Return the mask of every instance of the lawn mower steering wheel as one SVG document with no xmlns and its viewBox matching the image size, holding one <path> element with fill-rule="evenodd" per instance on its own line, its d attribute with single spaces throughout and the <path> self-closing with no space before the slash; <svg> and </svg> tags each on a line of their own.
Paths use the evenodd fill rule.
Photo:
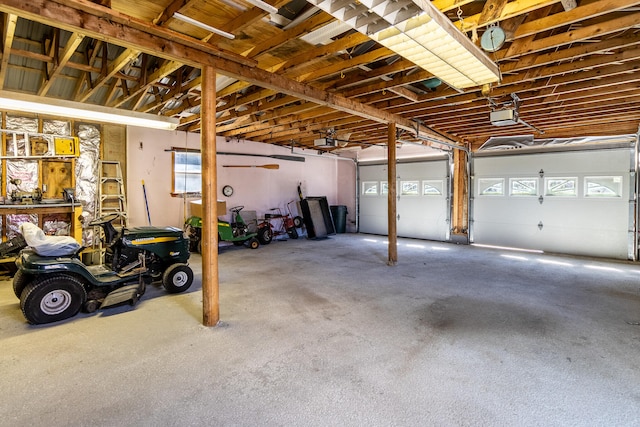
<svg viewBox="0 0 640 427">
<path fill-rule="evenodd" d="M 236 213 L 239 213 L 244 207 L 243 205 L 239 205 L 231 208 L 229 210 Z"/>
<path fill-rule="evenodd" d="M 111 222 L 120 216 L 116 213 L 110 213 L 99 218 L 95 219 L 88 224 L 90 226 L 99 226 Z"/>
</svg>

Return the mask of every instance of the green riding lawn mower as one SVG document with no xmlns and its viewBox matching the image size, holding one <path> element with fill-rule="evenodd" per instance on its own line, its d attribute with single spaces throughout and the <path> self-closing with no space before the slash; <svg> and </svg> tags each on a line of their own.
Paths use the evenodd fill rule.
<svg viewBox="0 0 640 427">
<path fill-rule="evenodd" d="M 218 238 L 219 242 L 230 242 L 236 246 L 240 246 L 244 245 L 252 249 L 257 249 L 261 244 L 268 244 L 271 240 L 272 235 L 271 228 L 267 225 L 263 224 L 258 226 L 257 232 L 250 232 L 248 224 L 244 220 L 240 212 L 244 209 L 244 206 L 236 206 L 229 209 L 233 220 L 229 222 L 218 219 Z M 201 253 L 202 249 L 202 218 L 195 216 L 190 216 L 185 222 L 185 232 L 189 238 L 191 251 Z"/>
<path fill-rule="evenodd" d="M 46 236 L 34 224 L 23 224 L 23 226 L 36 227 L 36 232 L 22 232 L 29 247 L 21 251 L 16 263 L 18 269 L 13 280 L 14 293 L 19 298 L 22 312 L 29 323 L 40 324 L 58 321 L 72 317 L 80 311 L 93 312 L 98 309 L 128 303 L 135 305 L 144 293 L 146 286 L 155 281 L 160 281 L 168 293 L 184 292 L 192 285 L 194 274 L 187 262 L 189 258 L 189 241 L 178 227 L 138 227 L 117 231 L 111 222 L 117 218 L 118 214 L 111 214 L 91 222 L 88 226 L 100 226 L 104 232 L 104 242 L 107 246 L 104 265 L 85 265 L 79 257 L 83 248 L 71 237 L 61 245 L 51 244 L 52 238 Z"/>
</svg>

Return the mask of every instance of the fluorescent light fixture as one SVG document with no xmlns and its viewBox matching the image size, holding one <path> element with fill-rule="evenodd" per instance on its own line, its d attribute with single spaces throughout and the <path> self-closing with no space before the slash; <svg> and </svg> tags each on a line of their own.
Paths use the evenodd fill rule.
<svg viewBox="0 0 640 427">
<path fill-rule="evenodd" d="M 173 18 L 177 19 L 184 22 L 198 27 L 219 35 L 230 39 L 234 39 L 236 37 L 232 34 L 196 20 L 187 16 L 183 15 L 179 13 L 174 13 Z"/>
<path fill-rule="evenodd" d="M 271 14 L 276 14 L 278 13 L 278 9 L 271 5 L 263 1 L 259 0 L 244 0 L 251 4 Z"/>
<path fill-rule="evenodd" d="M 351 26 L 339 21 L 332 21 L 332 22 L 299 38 L 313 45 L 316 45 L 320 44 L 325 45 L 333 41 L 333 38 L 339 35 L 351 30 Z"/>
<path fill-rule="evenodd" d="M 459 89 L 477 86 L 500 81 L 500 74 L 497 65 L 487 57 L 485 53 L 455 27 L 453 23 L 428 0 L 414 0 L 407 2 L 384 0 L 357 0 L 347 3 L 343 0 L 308 0 L 313 4 L 362 33 L 427 71 L 453 87 Z"/>
<path fill-rule="evenodd" d="M 40 97 L 33 95 L 4 91 L 0 91 L 0 109 L 5 110 L 43 114 L 67 118 L 134 126 L 168 130 L 175 130 L 179 123 L 179 119 L 132 111 L 112 108 L 95 105 L 63 100 Z"/>
</svg>

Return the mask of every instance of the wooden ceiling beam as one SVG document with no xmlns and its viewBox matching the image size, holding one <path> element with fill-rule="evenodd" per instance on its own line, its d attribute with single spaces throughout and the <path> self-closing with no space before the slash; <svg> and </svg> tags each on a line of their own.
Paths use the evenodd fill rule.
<svg viewBox="0 0 640 427">
<path fill-rule="evenodd" d="M 517 73 L 525 70 L 529 68 L 545 66 L 560 62 L 569 61 L 573 61 L 593 55 L 601 55 L 632 46 L 640 43 L 640 34 L 632 34 L 621 37 L 618 37 L 600 42 L 590 43 L 576 46 L 554 52 L 543 54 L 531 54 L 519 57 L 516 61 L 503 63 L 500 66 L 503 75 L 507 75 Z"/>
<path fill-rule="evenodd" d="M 519 0 L 517 1 L 509 2 L 501 9 L 500 14 L 482 22 L 479 22 L 482 16 L 482 12 L 466 18 L 461 21 L 454 21 L 454 25 L 455 25 L 464 32 L 469 32 L 481 26 L 492 24 L 500 20 L 508 19 L 520 15 L 526 14 L 538 9 L 544 8 L 556 4 L 559 0 Z"/>
<path fill-rule="evenodd" d="M 320 107 L 315 104 L 308 102 L 304 102 L 303 104 L 297 105 L 287 106 L 277 110 L 264 112 L 265 113 L 261 115 L 249 126 L 244 128 L 243 132 L 254 132 L 263 130 L 271 126 L 267 123 L 272 120 L 282 118 L 283 121 L 290 123 L 298 122 L 300 119 L 298 115 L 303 112 L 321 109 L 327 107 Z M 236 124 L 216 126 L 216 130 L 222 134 L 227 131 L 233 132 L 237 130 Z M 326 109 L 332 112 L 334 110 Z"/>
<path fill-rule="evenodd" d="M 245 95 L 234 93 L 225 97 L 219 97 L 219 101 L 221 105 L 217 108 L 217 112 L 224 112 L 238 107 L 244 105 L 250 104 L 254 102 L 259 101 L 277 94 L 279 92 L 269 89 L 260 89 L 252 93 Z M 292 97 L 289 99 L 296 99 Z"/>
<path fill-rule="evenodd" d="M 571 10 L 551 15 L 527 22 L 522 24 L 507 40 L 515 39 L 528 36 L 558 28 L 617 11 L 636 6 L 640 4 L 640 0 L 608 0 L 606 1 L 599 1 L 583 4 Z"/>
<path fill-rule="evenodd" d="M 603 22 L 579 28 L 533 41 L 515 51 L 501 51 L 495 52 L 495 57 L 497 61 L 505 59 L 513 59 L 525 55 L 540 52 L 591 39 L 595 37 L 601 38 L 607 35 L 612 34 L 635 27 L 640 20 L 640 12 L 636 12 L 621 16 L 617 16 Z"/>
<path fill-rule="evenodd" d="M 2 57 L 0 63 L 0 89 L 4 88 L 10 56 L 12 46 L 15 33 L 18 16 L 10 13 L 5 13 L 3 17 L 2 34 Z"/>
</svg>

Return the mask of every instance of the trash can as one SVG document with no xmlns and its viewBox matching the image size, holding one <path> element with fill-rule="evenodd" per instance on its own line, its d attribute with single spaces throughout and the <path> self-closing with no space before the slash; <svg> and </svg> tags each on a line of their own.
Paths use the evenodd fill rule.
<svg viewBox="0 0 640 427">
<path fill-rule="evenodd" d="M 346 233 L 346 226 L 347 206 L 343 205 L 331 205 L 330 208 L 334 223 L 336 233 Z"/>
</svg>

